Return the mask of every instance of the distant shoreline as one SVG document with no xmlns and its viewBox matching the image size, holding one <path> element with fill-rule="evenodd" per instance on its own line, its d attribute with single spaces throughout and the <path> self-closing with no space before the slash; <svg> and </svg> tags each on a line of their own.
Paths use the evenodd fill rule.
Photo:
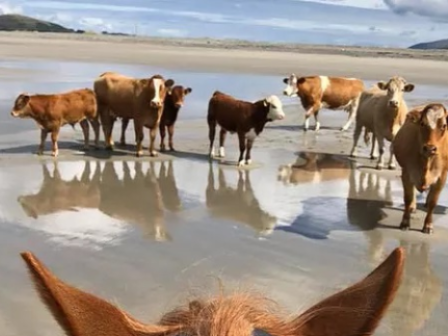
<svg viewBox="0 0 448 336">
<path fill-rule="evenodd" d="M 29 32 L 12 32 L 0 31 L 0 39 L 7 38 L 13 38 L 17 39 L 26 38 L 56 40 L 65 40 L 89 42 L 104 42 L 130 44 L 142 44 L 158 46 L 214 49 L 223 50 L 270 51 L 279 52 L 291 52 L 305 54 L 339 55 L 357 57 L 395 58 L 418 59 L 442 61 L 448 61 L 448 50 L 420 50 L 401 48 L 367 47 L 359 46 L 317 45 L 294 43 L 285 43 L 261 42 L 241 40 L 227 39 L 191 38 L 161 37 L 139 36 L 130 36 L 95 34 L 57 33 Z"/>
</svg>

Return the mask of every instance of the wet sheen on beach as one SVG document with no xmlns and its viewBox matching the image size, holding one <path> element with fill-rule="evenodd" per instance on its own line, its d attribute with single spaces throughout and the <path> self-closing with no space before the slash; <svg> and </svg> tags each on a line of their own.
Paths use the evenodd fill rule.
<svg viewBox="0 0 448 336">
<path fill-rule="evenodd" d="M 303 111 L 296 98 L 280 97 L 285 105 L 286 120 L 270 124 L 255 142 L 252 152 L 253 164 L 246 169 L 237 169 L 238 147 L 236 135 L 228 135 L 225 159 L 208 160 L 207 102 L 212 92 L 218 89 L 243 99 L 254 100 L 272 93 L 281 96 L 282 77 L 179 72 L 148 66 L 34 61 L 26 62 L 0 61 L 0 250 L 0 328 L 4 336 L 61 334 L 59 327 L 42 305 L 31 284 L 19 256 L 22 250 L 32 251 L 61 278 L 74 285 L 110 300 L 144 321 L 155 321 L 161 314 L 194 294 L 211 294 L 219 290 L 219 278 L 227 289 L 237 288 L 260 289 L 292 312 L 309 306 L 323 297 L 363 277 L 379 264 L 395 246 L 403 246 L 407 252 L 403 281 L 396 298 L 375 335 L 393 336 L 436 335 L 446 329 L 448 271 L 445 265 L 448 255 L 447 186 L 442 193 L 435 214 L 435 234 L 430 236 L 419 233 L 423 219 L 422 204 L 426 195 L 417 196 L 418 207 L 410 233 L 398 230 L 403 210 L 403 197 L 399 170 L 375 171 L 375 162 L 368 159 L 369 147 L 360 148 L 358 160 L 349 158 L 353 127 L 343 134 L 337 130 L 347 113 L 324 110 L 320 113 L 322 128 L 317 135 L 312 128 L 305 134 L 301 128 Z M 43 157 L 35 156 L 40 135 L 33 121 L 13 119 L 9 114 L 14 99 L 20 92 L 41 93 L 60 92 L 78 87 L 91 87 L 93 77 L 111 69 L 128 75 L 144 77 L 159 73 L 193 89 L 180 113 L 174 140 L 177 151 L 154 159 L 147 157 L 148 132 L 145 128 L 144 157 L 134 158 L 134 145 L 118 146 L 110 153 L 103 149 L 83 151 L 81 128 L 64 127 L 59 141 L 60 155 L 56 160 L 51 157 L 49 140 Z M 416 89 L 407 99 L 409 106 L 432 100 L 445 101 L 447 88 L 416 84 Z M 135 142 L 132 121 L 127 132 L 128 144 Z M 121 124 L 118 120 L 112 137 L 118 142 Z M 157 134 L 156 149 L 161 138 Z M 375 82 L 366 80 L 368 87 Z"/>
</svg>

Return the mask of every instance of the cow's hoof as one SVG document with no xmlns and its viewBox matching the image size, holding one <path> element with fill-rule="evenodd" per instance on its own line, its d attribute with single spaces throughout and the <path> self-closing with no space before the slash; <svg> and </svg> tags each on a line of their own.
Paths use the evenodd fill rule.
<svg viewBox="0 0 448 336">
<path fill-rule="evenodd" d="M 373 155 L 371 155 L 370 158 L 370 160 L 374 160 L 378 158 L 377 157 Z"/>
<path fill-rule="evenodd" d="M 242 160 L 240 161 L 239 161 L 238 165 L 239 169 L 240 167 L 244 167 L 245 166 L 245 162 L 246 161 Z"/>
<path fill-rule="evenodd" d="M 152 151 L 151 153 L 150 151 L 150 156 L 153 157 L 157 157 L 158 156 L 158 152 L 156 151 Z"/>
<path fill-rule="evenodd" d="M 394 165 L 389 165 L 388 168 L 390 170 L 395 170 L 396 168 L 396 166 Z"/>
<path fill-rule="evenodd" d="M 357 153 L 356 152 L 352 152 L 351 154 L 350 152 L 350 157 L 352 158 L 356 158 L 357 157 Z"/>
<path fill-rule="evenodd" d="M 423 229 L 421 231 L 422 233 L 427 234 L 432 234 L 434 231 L 432 227 L 431 227 L 425 226 L 427 227 L 423 227 Z"/>
<path fill-rule="evenodd" d="M 344 132 L 348 130 L 347 129 L 343 127 L 341 127 L 340 130 L 340 132 Z"/>
<path fill-rule="evenodd" d="M 407 222 L 403 221 L 400 225 L 400 230 L 405 231 L 409 231 L 410 227 L 409 222 Z"/>
<path fill-rule="evenodd" d="M 382 170 L 383 169 L 383 165 L 379 164 L 377 164 L 376 167 L 377 170 Z"/>
<path fill-rule="evenodd" d="M 250 159 L 248 160 L 246 160 L 245 163 L 246 165 L 250 165 L 252 162 L 252 160 Z"/>
<path fill-rule="evenodd" d="M 38 151 L 37 150 L 36 155 L 41 156 L 43 155 L 43 151 Z"/>
<path fill-rule="evenodd" d="M 135 156 L 136 154 L 136 157 L 141 157 L 143 153 L 141 152 L 136 152 Z"/>
<path fill-rule="evenodd" d="M 177 151 L 175 150 L 174 147 L 170 147 L 170 151 L 173 152 Z"/>
<path fill-rule="evenodd" d="M 113 151 L 113 147 L 111 146 L 107 146 L 104 148 L 108 151 Z"/>
<path fill-rule="evenodd" d="M 53 153 L 52 151 L 52 155 L 53 157 L 57 157 L 58 155 L 58 151 L 54 151 Z"/>
</svg>

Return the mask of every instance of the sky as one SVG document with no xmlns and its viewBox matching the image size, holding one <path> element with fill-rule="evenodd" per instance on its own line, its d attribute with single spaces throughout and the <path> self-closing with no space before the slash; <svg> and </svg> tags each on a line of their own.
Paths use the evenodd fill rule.
<svg viewBox="0 0 448 336">
<path fill-rule="evenodd" d="M 448 0 L 257 0 L 125 0 L 60 0 L 50 1 L 30 0 L 0 1 L 0 13 L 14 13 L 28 15 L 58 23 L 71 28 L 100 32 L 104 30 L 142 35 L 173 37 L 200 37 L 242 39 L 255 41 L 307 43 L 396 47 L 407 47 L 416 43 L 448 38 Z"/>
</svg>

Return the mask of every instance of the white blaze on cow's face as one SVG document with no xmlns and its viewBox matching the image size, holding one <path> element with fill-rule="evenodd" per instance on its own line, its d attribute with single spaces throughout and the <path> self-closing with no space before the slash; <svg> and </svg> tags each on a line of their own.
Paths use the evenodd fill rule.
<svg viewBox="0 0 448 336">
<path fill-rule="evenodd" d="M 158 78 L 154 78 L 153 80 L 154 90 L 154 96 L 151 102 L 154 106 L 155 107 L 161 107 L 162 105 L 163 100 L 161 96 L 161 91 L 165 88 L 161 87 L 164 86 L 164 82 L 162 79 Z"/>
<path fill-rule="evenodd" d="M 267 97 L 264 102 L 265 106 L 269 106 L 269 111 L 267 117 L 267 119 L 273 121 L 277 120 L 281 120 L 285 118 L 285 114 L 283 110 L 282 103 L 278 97 L 274 95 L 270 95 L 272 96 Z"/>
<path fill-rule="evenodd" d="M 389 99 L 388 102 L 388 106 L 394 108 L 398 109 L 403 99 L 403 92 L 412 92 L 414 89 L 414 84 L 408 83 L 406 81 L 403 77 L 394 76 L 386 83 L 380 81 L 377 85 L 379 89 L 387 91 L 387 95 Z"/>
<path fill-rule="evenodd" d="M 283 94 L 286 96 L 293 97 L 297 96 L 298 90 L 297 85 L 298 79 L 296 75 L 294 74 L 292 74 L 288 77 L 290 78 L 284 78 L 283 81 L 286 85 L 285 90 L 284 88 Z"/>
<path fill-rule="evenodd" d="M 16 99 L 14 103 L 14 105 L 11 111 L 11 115 L 14 117 L 25 118 L 29 116 L 30 108 L 29 103 L 31 99 L 31 97 L 27 94 L 20 94 Z"/>
</svg>

